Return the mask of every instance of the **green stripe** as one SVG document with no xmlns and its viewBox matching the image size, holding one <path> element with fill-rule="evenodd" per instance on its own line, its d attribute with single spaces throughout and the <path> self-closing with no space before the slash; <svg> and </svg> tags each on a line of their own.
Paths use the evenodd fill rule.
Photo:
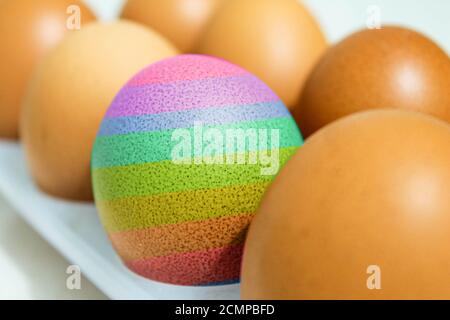
<svg viewBox="0 0 450 320">
<path fill-rule="evenodd" d="M 101 136 L 97 137 L 94 147 L 92 162 L 92 168 L 98 168 L 147 163 L 164 161 L 172 159 L 172 150 L 179 141 L 172 141 L 172 136 L 176 129 L 174 130 L 169 130 L 137 133 L 124 135 L 106 136 Z M 203 129 L 211 128 L 218 129 L 225 137 L 227 129 L 264 129 L 268 130 L 269 142 L 270 147 L 270 129 L 280 129 L 280 148 L 296 146 L 300 146 L 303 141 L 295 122 L 290 116 L 286 118 L 275 118 L 257 121 L 243 122 L 218 126 L 204 126 Z M 246 139 L 245 150 L 236 150 L 237 152 L 250 151 L 254 151 L 248 143 L 248 139 Z M 187 130 L 192 140 L 194 139 L 194 128 L 182 129 Z M 266 149 L 263 145 L 261 149 Z M 207 144 L 206 140 L 203 145 Z"/>
<path fill-rule="evenodd" d="M 256 212 L 264 193 L 270 182 L 265 182 L 258 184 L 234 186 L 218 189 L 197 190 L 138 197 L 134 197 L 105 201 L 97 201 L 97 206 L 104 226 L 108 232 L 116 232 L 154 227 L 170 224 L 175 224 L 194 221 L 200 221 L 208 219 L 245 214 L 252 214 Z"/>
<path fill-rule="evenodd" d="M 191 190 L 220 188 L 235 185 L 241 185 L 261 183 L 271 181 L 275 177 L 272 175 L 263 175 L 260 170 L 268 165 L 254 164 L 256 165 L 242 164 L 234 164 L 230 165 L 224 164 L 176 164 L 171 161 L 162 161 L 164 162 L 142 164 L 118 167 L 93 169 L 93 180 L 95 196 L 97 200 L 104 200 L 136 196 L 152 195 Z M 298 147 L 287 148 L 279 149 L 279 169 L 295 153 Z"/>
</svg>

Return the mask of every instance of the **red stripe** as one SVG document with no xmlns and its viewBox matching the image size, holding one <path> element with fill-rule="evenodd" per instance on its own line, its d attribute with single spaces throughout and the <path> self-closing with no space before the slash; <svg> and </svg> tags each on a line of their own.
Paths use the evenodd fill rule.
<svg viewBox="0 0 450 320">
<path fill-rule="evenodd" d="M 129 261 L 126 264 L 131 270 L 144 277 L 161 282 L 179 285 L 205 285 L 239 279 L 242 254 L 243 250 L 243 244 L 230 246 L 202 251 L 192 252 L 140 260 Z"/>
</svg>

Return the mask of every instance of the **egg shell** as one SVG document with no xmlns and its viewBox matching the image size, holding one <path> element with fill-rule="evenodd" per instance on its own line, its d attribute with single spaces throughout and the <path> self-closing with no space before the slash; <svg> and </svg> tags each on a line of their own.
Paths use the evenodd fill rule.
<svg viewBox="0 0 450 320">
<path fill-rule="evenodd" d="M 70 6 L 76 5 L 80 10 L 81 26 L 96 19 L 90 11 L 81 1 L 73 0 L 2 0 L 0 4 L 0 37 L 1 41 L 0 50 L 0 138 L 18 139 L 20 109 L 27 84 L 35 66 L 45 54 L 57 45 L 68 31 L 67 20 L 73 15 L 74 11 L 66 12 Z"/>
<path fill-rule="evenodd" d="M 284 168 L 268 191 L 248 233 L 243 261 L 241 297 L 247 299 L 449 299 L 450 230 L 450 126 L 445 122 L 431 116 L 405 110 L 371 110 L 345 117 L 325 127 L 310 137 L 299 151 Z"/>
<path fill-rule="evenodd" d="M 153 64 L 135 76 L 119 93 L 108 110 L 100 128 L 92 155 L 92 170 L 95 200 L 102 221 L 116 250 L 126 265 L 135 272 L 150 279 L 181 285 L 211 285 L 237 282 L 239 278 L 242 246 L 247 228 L 266 188 L 275 175 L 261 175 L 262 164 L 210 164 L 200 163 L 180 164 L 172 162 L 173 134 L 180 128 L 192 133 L 199 122 L 208 128 L 214 128 L 223 133 L 232 128 L 279 129 L 279 165 L 283 165 L 302 143 L 302 137 L 291 115 L 277 96 L 260 80 L 246 71 L 223 60 L 202 55 L 183 55 Z M 247 143 L 239 152 L 255 152 Z"/>
<path fill-rule="evenodd" d="M 137 23 L 119 20 L 111 23 L 92 23 L 65 38 L 56 48 L 45 57 L 33 76 L 25 98 L 20 128 L 26 155 L 27 162 L 34 180 L 40 188 L 48 194 L 70 200 L 90 201 L 93 199 L 90 175 L 90 158 L 95 137 L 103 116 L 114 97 L 123 85 L 138 71 L 151 63 L 167 57 L 176 55 L 177 51 L 167 40 L 155 32 Z"/>
<path fill-rule="evenodd" d="M 206 28 L 209 22 L 224 1 L 225 0 L 166 0 L 162 1 L 158 0 L 128 0 L 123 8 L 122 18 L 132 20 L 149 26 L 168 38 L 173 43 L 174 43 L 181 52 L 191 52 Z"/>
<path fill-rule="evenodd" d="M 250 71 L 269 85 L 289 108 L 294 107 L 298 102 L 301 91 L 308 75 L 315 64 L 327 48 L 326 40 L 320 28 L 315 19 L 305 7 L 298 0 L 226 0 L 208 26 L 198 45 L 196 52 L 221 57 Z"/>
<path fill-rule="evenodd" d="M 301 100 L 293 112 L 303 134 L 307 137 L 325 125 L 341 117 L 363 110 L 392 108 L 418 111 L 435 116 L 450 123 L 450 58 L 439 46 L 423 35 L 410 29 L 385 25 L 382 29 L 365 30 L 354 33 L 336 45 L 327 52 L 314 69 L 305 86 Z"/>
</svg>

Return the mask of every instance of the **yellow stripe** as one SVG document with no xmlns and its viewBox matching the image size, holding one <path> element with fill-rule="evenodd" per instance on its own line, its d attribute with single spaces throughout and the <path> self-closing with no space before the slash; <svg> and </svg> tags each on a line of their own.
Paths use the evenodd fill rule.
<svg viewBox="0 0 450 320">
<path fill-rule="evenodd" d="M 259 161 L 255 164 L 198 164 L 194 163 L 186 164 L 177 164 L 170 161 L 140 164 L 121 167 L 94 169 L 92 173 L 95 198 L 99 200 L 109 200 L 134 196 L 144 196 L 186 191 L 190 190 L 223 188 L 231 186 L 262 183 L 272 181 L 276 175 L 263 175 L 262 169 L 270 166 L 273 164 L 263 164 Z M 291 157 L 297 151 L 298 147 L 278 149 L 278 157 L 274 157 L 276 168 L 280 169 Z M 243 160 L 248 161 L 248 157 Z"/>
<path fill-rule="evenodd" d="M 270 182 L 266 182 L 256 184 L 234 186 L 217 189 L 206 189 L 147 196 L 124 198 L 106 201 L 97 201 L 97 204 L 103 224 L 108 232 L 113 232 L 145 228 L 159 226 L 169 224 L 176 224 L 184 222 L 202 220 L 245 213 L 254 213 L 258 207 L 264 193 Z"/>
</svg>

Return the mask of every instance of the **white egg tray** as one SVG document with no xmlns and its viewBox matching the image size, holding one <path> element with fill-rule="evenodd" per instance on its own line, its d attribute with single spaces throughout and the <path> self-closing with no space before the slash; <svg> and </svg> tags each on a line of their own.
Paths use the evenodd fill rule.
<svg viewBox="0 0 450 320">
<path fill-rule="evenodd" d="M 59 200 L 43 194 L 34 184 L 28 172 L 20 144 L 0 141 L 0 191 L 10 203 L 15 210 L 44 238 L 53 246 L 72 264 L 79 266 L 83 275 L 87 278 L 110 298 L 115 299 L 187 299 L 239 299 L 239 284 L 210 287 L 192 287 L 168 285 L 142 278 L 128 270 L 122 263 L 114 251 L 98 218 L 94 204 L 75 203 Z"/>
</svg>

